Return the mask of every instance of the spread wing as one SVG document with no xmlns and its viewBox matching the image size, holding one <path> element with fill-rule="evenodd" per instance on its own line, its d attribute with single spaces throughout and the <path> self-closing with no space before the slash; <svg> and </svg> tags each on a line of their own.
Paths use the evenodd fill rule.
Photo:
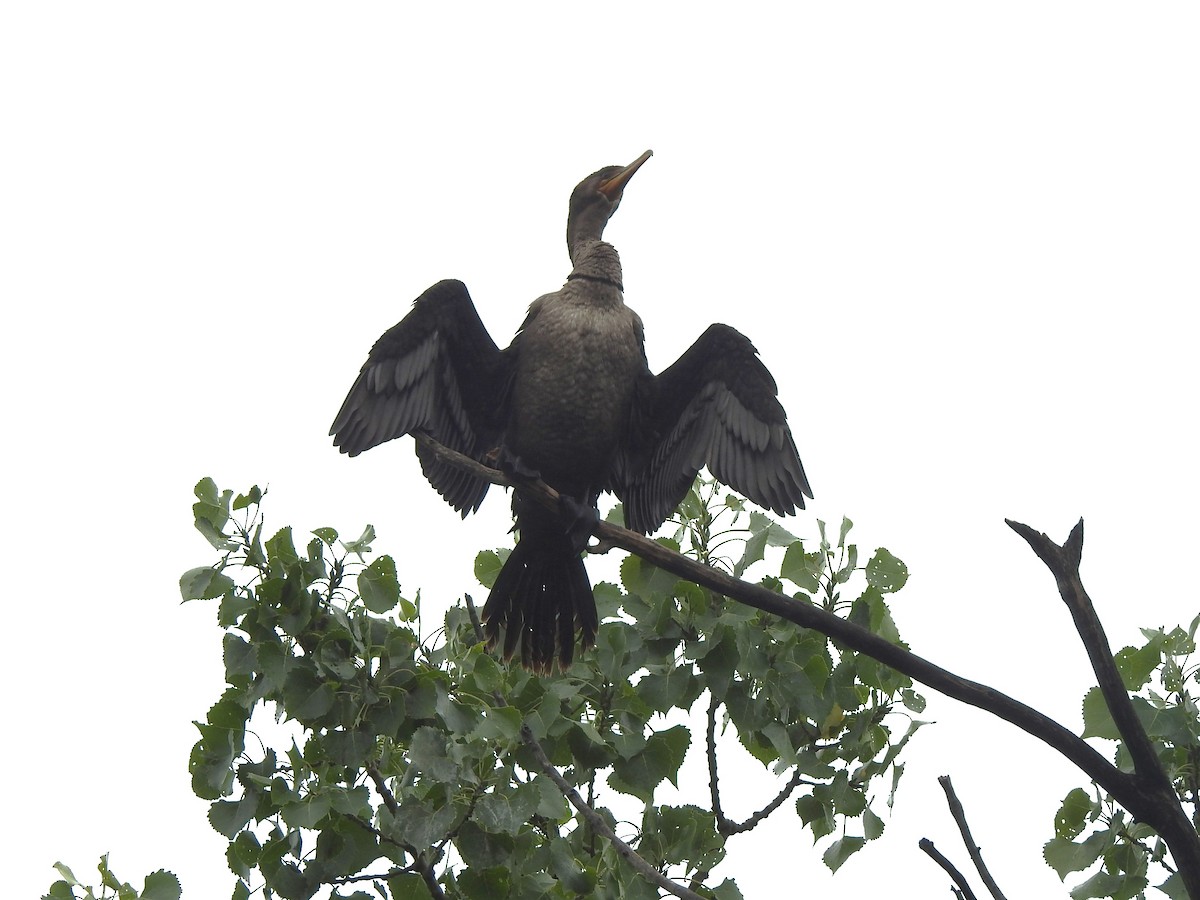
<svg viewBox="0 0 1200 900">
<path fill-rule="evenodd" d="M 700 469 L 706 465 L 715 478 L 762 506 L 781 514 L 793 514 L 812 493 L 777 394 L 776 383 L 747 338 L 729 326 L 714 324 L 671 366 L 643 387 L 635 440 L 628 460 L 617 473 L 614 491 L 623 502 L 628 527 L 644 533 L 654 532 L 682 501 Z"/>
<path fill-rule="evenodd" d="M 352 456 L 400 436 L 418 431 L 427 433 L 439 443 L 478 460 L 497 445 L 503 426 L 511 369 L 511 357 L 495 345 L 479 317 L 463 283 L 445 279 L 427 290 L 415 301 L 409 314 L 377 340 L 329 430 L 340 450 Z M 488 490 L 488 483 L 438 461 L 417 447 L 425 477 L 451 505 L 464 515 L 478 508 Z"/>
</svg>

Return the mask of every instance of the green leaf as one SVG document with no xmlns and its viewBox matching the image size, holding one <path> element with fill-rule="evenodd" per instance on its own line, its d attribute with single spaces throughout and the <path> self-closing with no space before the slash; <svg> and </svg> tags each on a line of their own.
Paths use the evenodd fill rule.
<svg viewBox="0 0 1200 900">
<path fill-rule="evenodd" d="M 768 540 L 768 530 L 771 520 L 760 513 L 751 513 L 750 535 L 745 539 L 743 554 L 735 565 L 734 572 L 735 577 L 741 577 L 750 566 L 763 559 Z"/>
<path fill-rule="evenodd" d="M 906 565 L 884 548 L 878 548 L 866 568 L 866 576 L 868 584 L 883 593 L 890 593 L 900 590 L 906 582 L 908 577 L 908 570 Z"/>
<path fill-rule="evenodd" d="M 636 685 L 637 692 L 650 708 L 660 712 L 665 712 L 677 706 L 681 706 L 694 680 L 694 676 L 690 668 L 676 667 L 660 674 L 646 674 Z"/>
<path fill-rule="evenodd" d="M 237 801 L 230 801 L 220 800 L 211 804 L 208 815 L 209 822 L 216 831 L 231 840 L 238 834 L 253 817 L 258 804 L 259 797 L 255 794 L 247 794 Z"/>
<path fill-rule="evenodd" d="M 322 880 L 328 880 L 331 876 L 338 877 L 353 876 L 380 856 L 380 849 L 376 836 L 361 824 L 345 817 L 335 815 L 322 829 L 316 840 L 316 862 L 323 873 Z"/>
<path fill-rule="evenodd" d="M 288 672 L 282 691 L 282 695 L 287 715 L 303 724 L 313 722 L 325 716 L 333 706 L 335 695 L 334 685 L 328 681 L 319 678 L 311 668 L 297 666 Z"/>
<path fill-rule="evenodd" d="M 291 567 L 295 566 L 299 561 L 299 556 L 294 545 L 291 526 L 287 526 L 281 529 L 267 541 L 265 547 L 272 574 L 276 577 L 283 577 Z"/>
<path fill-rule="evenodd" d="M 237 635 L 227 632 L 223 638 L 223 656 L 227 680 L 239 675 L 249 675 L 256 671 L 256 654 L 254 646 Z"/>
<path fill-rule="evenodd" d="M 285 822 L 292 828 L 315 828 L 331 811 L 331 800 L 327 794 L 308 795 L 298 802 L 287 804 L 281 808 L 280 813 Z"/>
<path fill-rule="evenodd" d="M 863 813 L 863 821 L 864 837 L 868 840 L 874 840 L 881 836 L 885 829 L 885 822 L 869 808 Z"/>
<path fill-rule="evenodd" d="M 358 539 L 342 543 L 347 552 L 357 554 L 361 560 L 362 555 L 371 552 L 371 542 L 376 538 L 376 533 L 373 525 L 366 525 L 362 534 Z"/>
<path fill-rule="evenodd" d="M 1093 808 L 1092 800 L 1089 794 L 1081 788 L 1075 788 L 1066 796 L 1055 817 L 1055 834 L 1057 838 L 1074 839 L 1084 830 L 1086 818 Z"/>
<path fill-rule="evenodd" d="M 1115 837 L 1108 829 L 1093 834 L 1082 843 L 1077 843 L 1069 839 L 1056 837 L 1047 842 L 1043 847 L 1043 855 L 1047 864 L 1064 880 L 1067 874 L 1085 869 L 1092 865 L 1108 847 L 1113 844 Z"/>
<path fill-rule="evenodd" d="M 141 896 L 141 900 L 180 900 L 182 894 L 180 882 L 173 873 L 163 870 L 159 870 L 146 876 L 145 883 Z"/>
<path fill-rule="evenodd" d="M 235 586 L 233 579 L 212 567 L 198 567 L 187 571 L 180 577 L 179 586 L 183 601 L 206 599 L 212 599 L 223 596 Z"/>
<path fill-rule="evenodd" d="M 483 830 L 476 822 L 469 819 L 463 822 L 454 838 L 454 844 L 467 865 L 485 868 L 502 864 L 512 859 L 515 843 L 512 837 L 506 834 L 498 834 Z"/>
<path fill-rule="evenodd" d="M 194 493 L 199 501 L 193 505 L 194 525 L 216 549 L 223 550 L 233 548 L 224 534 L 224 528 L 230 517 L 229 508 L 233 493 L 228 490 L 220 492 L 212 478 L 202 478 L 195 486 Z"/>
<path fill-rule="evenodd" d="M 457 886 L 467 900 L 491 900 L 510 896 L 512 885 L 512 872 L 507 866 L 498 866 L 485 869 L 468 868 L 459 872 L 456 878 Z"/>
<path fill-rule="evenodd" d="M 420 849 L 425 849 L 445 837 L 459 815 L 454 806 L 450 804 L 435 808 L 418 800 L 408 798 L 402 802 L 397 815 L 393 818 L 384 810 L 381 814 L 381 822 L 385 826 L 383 830 L 394 839 L 406 842 Z"/>
<path fill-rule="evenodd" d="M 861 849 L 865 843 L 864 837 L 846 836 L 836 841 L 827 848 L 822 857 L 826 865 L 834 872 L 854 853 Z"/>
<path fill-rule="evenodd" d="M 1084 727 L 1082 738 L 1096 737 L 1114 740 L 1120 740 L 1120 735 L 1099 687 L 1092 687 L 1085 696 L 1082 707 Z"/>
<path fill-rule="evenodd" d="M 471 733 L 471 737 L 492 741 L 499 740 L 513 742 L 518 740 L 522 723 L 522 717 L 520 711 L 512 707 L 490 707 L 484 710 L 482 720 Z"/>
<path fill-rule="evenodd" d="M 724 840 L 717 832 L 712 814 L 693 805 L 648 807 L 643 818 L 641 840 L 637 849 L 652 865 L 675 864 L 687 864 L 689 869 L 708 869 L 716 865 L 724 856 Z"/>
<path fill-rule="evenodd" d="M 1123 874 L 1116 874 L 1101 870 L 1071 890 L 1070 895 L 1073 900 L 1088 900 L 1088 898 L 1104 898 L 1108 897 L 1119 898 L 1132 896 L 1127 892 L 1129 887 L 1127 883 L 1129 879 Z M 1143 887 L 1147 881 L 1143 878 L 1138 880 Z M 1137 888 L 1132 893 L 1138 893 Z"/>
<path fill-rule="evenodd" d="M 528 785 L 523 785 L 515 791 L 510 788 L 487 793 L 477 799 L 473 818 L 481 827 L 490 832 L 516 835 L 537 807 L 540 799 L 540 791 Z"/>
<path fill-rule="evenodd" d="M 238 494 L 234 500 L 232 506 L 232 510 L 241 510 L 253 505 L 259 504 L 265 492 L 260 489 L 257 485 L 253 485 L 246 494 Z"/>
<path fill-rule="evenodd" d="M 322 542 L 331 547 L 337 541 L 338 533 L 335 529 L 327 527 L 322 527 L 313 530 L 311 533 L 318 537 Z"/>
<path fill-rule="evenodd" d="M 1127 646 L 1115 654 L 1114 659 L 1126 689 L 1134 692 L 1144 686 L 1159 664 L 1162 657 L 1162 647 L 1166 637 L 1161 631 L 1142 648 Z"/>
<path fill-rule="evenodd" d="M 646 599 L 665 594 L 670 594 L 678 580 L 677 576 L 646 561 L 635 555 L 628 555 L 620 566 L 622 582 L 626 591 L 631 594 L 636 594 Z M 673 550 L 678 551 L 678 547 L 672 542 L 665 539 L 659 539 L 659 543 L 663 543 Z"/>
<path fill-rule="evenodd" d="M 393 900 L 428 900 L 430 893 L 422 877 L 414 873 L 403 873 L 388 877 L 386 881 Z"/>
<path fill-rule="evenodd" d="M 824 568 L 825 558 L 822 552 L 805 553 L 801 542 L 797 541 L 786 549 L 779 576 L 796 584 L 802 590 L 813 594 L 821 588 L 820 578 Z"/>
<path fill-rule="evenodd" d="M 383 614 L 394 608 L 399 600 L 399 585 L 395 563 L 391 556 L 383 555 L 376 559 L 358 575 L 357 585 L 360 596 L 368 610 L 376 614 Z"/>
<path fill-rule="evenodd" d="M 589 870 L 581 870 L 568 842 L 560 838 L 550 840 L 550 868 L 557 879 L 567 890 L 579 896 L 591 896 L 596 886 L 596 876 Z"/>
<path fill-rule="evenodd" d="M 655 733 L 647 740 L 645 748 L 639 753 L 628 759 L 618 758 L 613 765 L 613 771 L 608 780 L 613 789 L 638 797 L 646 802 L 652 802 L 654 790 L 663 780 L 669 780 L 674 784 L 691 739 L 691 734 L 686 726 L 678 725 L 664 731 Z"/>
<path fill-rule="evenodd" d="M 422 772 L 438 781 L 449 783 L 454 781 L 458 772 L 458 767 L 449 757 L 447 751 L 447 739 L 441 732 L 431 727 L 423 726 L 415 731 L 412 739 L 410 755 L 413 764 Z"/>
<path fill-rule="evenodd" d="M 846 538 L 853 527 L 853 523 L 849 518 L 844 516 L 840 528 L 838 542 L 837 546 L 840 548 L 844 547 Z"/>
<path fill-rule="evenodd" d="M 1184 885 L 1182 877 L 1177 872 L 1171 874 L 1169 878 L 1156 888 L 1166 894 L 1172 900 L 1188 900 L 1187 892 Z"/>
<path fill-rule="evenodd" d="M 260 858 L 261 846 L 256 836 L 251 831 L 243 831 L 235 836 L 227 848 L 226 857 L 230 870 L 243 879 L 250 878 L 252 869 L 257 866 Z"/>
<path fill-rule="evenodd" d="M 474 575 L 481 585 L 491 589 L 503 565 L 503 561 L 496 551 L 486 550 L 477 554 L 474 564 Z"/>
<path fill-rule="evenodd" d="M 326 757 L 335 765 L 356 767 L 363 766 L 376 749 L 376 735 L 361 727 L 350 730 L 342 729 L 331 730 L 324 736 L 322 744 Z"/>
</svg>

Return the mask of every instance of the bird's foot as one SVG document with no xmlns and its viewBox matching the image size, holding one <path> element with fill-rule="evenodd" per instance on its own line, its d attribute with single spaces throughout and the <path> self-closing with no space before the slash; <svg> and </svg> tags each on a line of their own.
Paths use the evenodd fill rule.
<svg viewBox="0 0 1200 900">
<path fill-rule="evenodd" d="M 581 552 L 586 549 L 589 540 L 596 526 L 600 522 L 598 509 L 594 505 L 582 503 L 577 499 L 566 494 L 559 494 L 559 511 L 567 526 L 567 534 L 573 548 L 577 552 Z"/>
<path fill-rule="evenodd" d="M 605 539 L 598 539 L 593 543 L 588 544 L 585 549 L 588 554 L 597 554 L 595 555 L 605 554 L 616 546 L 612 541 Z"/>
<path fill-rule="evenodd" d="M 488 463 L 513 480 L 526 481 L 533 481 L 540 480 L 541 476 L 539 471 L 529 466 L 519 457 L 511 452 L 505 447 L 501 446 L 489 452 L 485 457 Z"/>
</svg>

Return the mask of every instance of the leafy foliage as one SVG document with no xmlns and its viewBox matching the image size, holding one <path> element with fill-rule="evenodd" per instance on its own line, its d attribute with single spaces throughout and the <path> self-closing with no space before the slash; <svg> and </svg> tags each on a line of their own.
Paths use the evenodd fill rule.
<svg viewBox="0 0 1200 900">
<path fill-rule="evenodd" d="M 180 900 L 181 894 L 180 883 L 174 874 L 161 870 L 151 873 L 145 877 L 142 891 L 138 892 L 131 884 L 121 882 L 109 868 L 107 853 L 100 858 L 97 868 L 100 876 L 100 888 L 82 884 L 67 866 L 60 862 L 53 866 L 62 877 L 52 884 L 49 891 L 43 896 L 43 900 L 107 900 L 112 897 L 118 900 Z"/>
<path fill-rule="evenodd" d="M 1175 900 L 1187 897 L 1181 880 L 1169 867 L 1166 844 L 1148 826 L 1134 821 L 1108 796 L 1093 786 L 1093 793 L 1078 787 L 1068 794 L 1055 817 L 1055 837 L 1044 846 L 1045 861 L 1065 880 L 1068 874 L 1087 870 L 1099 863 L 1096 871 L 1070 891 L 1073 898 L 1111 897 L 1115 900 L 1144 896 L 1156 869 L 1158 890 Z M 1198 616 L 1187 629 L 1143 629 L 1144 645 L 1126 647 L 1114 656 L 1125 687 L 1133 693 L 1134 706 L 1182 802 L 1195 822 L 1200 822 L 1200 714 L 1197 710 L 1196 685 L 1200 680 L 1200 665 L 1191 660 L 1196 648 L 1195 637 L 1200 620 Z M 1083 700 L 1084 736 L 1117 741 L 1115 765 L 1130 772 L 1133 765 L 1098 686 L 1090 690 Z"/>
<path fill-rule="evenodd" d="M 800 788 L 796 809 L 815 839 L 833 838 L 823 857 L 833 870 L 884 829 L 878 799 L 890 806 L 903 767 L 897 757 L 920 722 L 893 713 L 924 708 L 908 679 L 813 632 L 738 605 L 629 556 L 621 566 L 621 585 L 601 584 L 594 590 L 602 620 L 594 650 L 565 672 L 542 678 L 496 660 L 481 644 L 472 606 L 454 606 L 434 636 L 422 636 L 419 599 L 406 600 L 391 556 L 372 556 L 373 529 L 346 543 L 333 528 L 317 528 L 301 550 L 287 526 L 264 540 L 259 488 L 236 496 L 204 478 L 196 487 L 195 525 L 221 555 L 215 565 L 189 570 L 179 581 L 184 600 L 217 600 L 228 686 L 201 723 L 189 765 L 194 793 L 210 801 L 209 822 L 229 840 L 226 859 L 237 880 L 233 898 L 245 898 L 259 881 L 269 897 L 306 898 L 329 886 L 329 897 L 368 898 L 351 885 L 368 882 L 381 897 L 654 897 L 659 893 L 573 810 L 535 754 L 539 749 L 612 828 L 619 818 L 605 803 L 639 802 L 644 812 L 626 840 L 651 866 L 699 889 L 724 856 L 727 837 L 752 827 Z M 762 579 L 777 590 L 792 583 L 797 599 L 846 614 L 893 641 L 900 639 L 884 598 L 902 586 L 908 572 L 888 551 L 878 550 L 862 573 L 846 520 L 835 545 L 824 536 L 810 549 L 763 515 L 743 512 L 741 501 L 702 483 L 683 504 L 670 545 L 741 574 L 764 558 L 768 546 L 786 546 L 779 575 Z M 784 782 L 779 795 L 749 821 L 735 824 L 719 810 L 719 780 L 712 781 L 713 809 L 655 804 L 663 782 L 674 784 L 688 751 L 708 752 L 715 777 L 719 732 L 732 733 L 753 759 Z M 687 715 L 707 697 L 708 746 L 697 746 Z M 475 573 L 489 587 L 501 563 L 501 552 L 480 554 Z M 713 897 L 741 896 L 728 879 L 708 892 Z M 856 572 L 866 584 L 856 596 L 842 596 Z M 268 741 L 268 728 L 285 736 Z"/>
</svg>

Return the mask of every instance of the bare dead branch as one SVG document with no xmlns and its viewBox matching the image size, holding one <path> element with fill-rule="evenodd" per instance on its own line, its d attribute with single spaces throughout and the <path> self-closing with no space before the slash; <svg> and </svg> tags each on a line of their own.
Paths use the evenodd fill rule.
<svg viewBox="0 0 1200 900">
<path fill-rule="evenodd" d="M 1119 673 L 1104 629 L 1082 584 L 1079 571 L 1083 538 L 1083 522 L 1082 518 L 1072 530 L 1064 546 L 1058 546 L 1046 535 L 1018 522 L 1006 520 L 1007 524 L 1026 541 L 1054 576 L 1061 595 L 1074 621 L 1076 629 L 1085 648 L 1107 706 L 1133 760 L 1135 769 L 1149 777 L 1167 778 L 1153 745 L 1141 724 Z"/>
<path fill-rule="evenodd" d="M 965 846 L 977 871 L 994 900 L 1006 900 L 983 861 L 981 851 L 971 834 L 964 809 L 954 790 L 949 775 L 939 776 L 938 780 L 946 795 L 949 808 L 954 819 L 957 824 Z"/>
<path fill-rule="evenodd" d="M 918 843 L 920 849 L 933 859 L 950 877 L 957 887 L 954 893 L 965 900 L 977 900 L 961 872 L 942 854 L 936 848 L 932 841 L 927 838 L 921 838 Z"/>
<path fill-rule="evenodd" d="M 1026 541 L 1054 576 L 1061 596 L 1072 616 L 1077 631 L 1086 650 L 1108 709 L 1133 762 L 1134 774 L 1125 776 L 1131 783 L 1130 790 L 1120 793 L 1099 782 L 1136 818 L 1154 828 L 1167 844 L 1190 897 L 1200 898 L 1200 837 L 1184 810 L 1149 737 L 1138 716 L 1122 680 L 1101 622 L 1082 583 L 1079 567 L 1081 563 L 1084 527 L 1082 518 L 1072 530 L 1063 546 L 1056 545 L 1047 535 L 1015 521 L 1006 520 L 1007 524 Z"/>
</svg>

